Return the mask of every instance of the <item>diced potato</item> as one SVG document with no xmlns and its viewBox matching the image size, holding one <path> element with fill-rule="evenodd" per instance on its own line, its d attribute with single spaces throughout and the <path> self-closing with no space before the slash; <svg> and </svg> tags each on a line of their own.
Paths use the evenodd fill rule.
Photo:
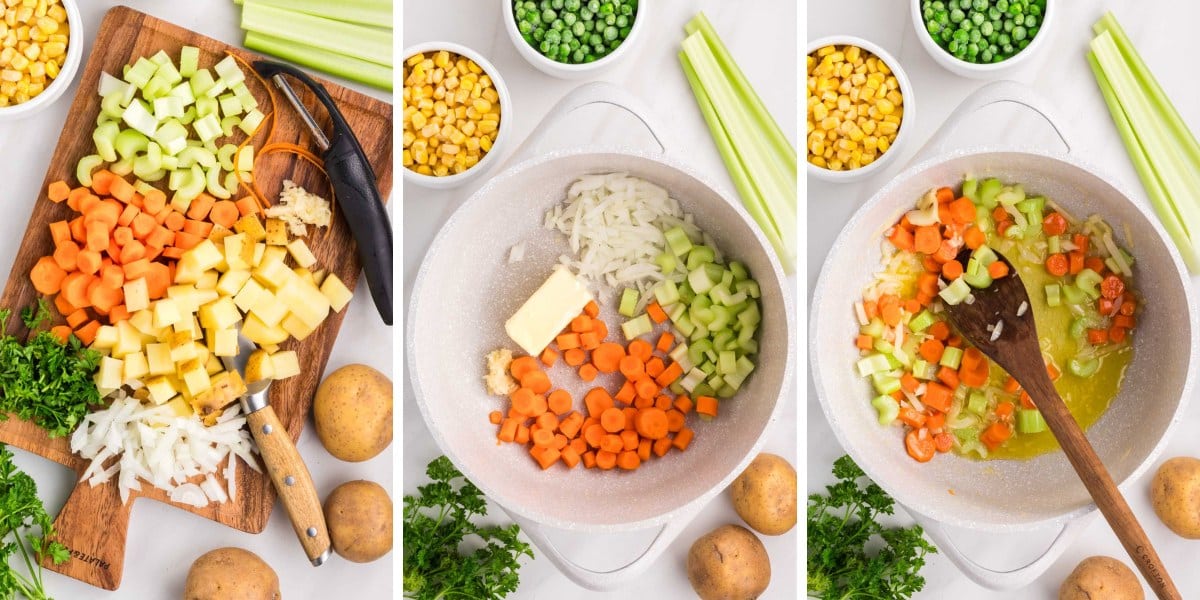
<svg viewBox="0 0 1200 600">
<path fill-rule="evenodd" d="M 263 225 L 255 214 L 249 214 L 242 217 L 235 223 L 234 228 L 236 232 L 245 234 L 247 239 L 254 242 L 258 242 L 263 241 L 266 237 L 266 231 Z"/>
<path fill-rule="evenodd" d="M 352 298 L 353 294 L 335 274 L 330 273 L 321 284 L 320 291 L 327 299 L 332 309 L 336 312 L 340 312 L 349 302 Z"/>
<path fill-rule="evenodd" d="M 149 371 L 146 355 L 142 352 L 134 352 L 125 356 L 122 377 L 122 383 L 126 382 L 139 380 L 146 375 Z"/>
<path fill-rule="evenodd" d="M 169 401 L 179 393 L 176 387 L 166 376 L 158 376 L 146 381 L 146 387 L 148 391 L 150 399 L 157 405 L 161 405 Z"/>
<path fill-rule="evenodd" d="M 265 240 L 269 246 L 287 246 L 289 237 L 286 223 L 280 219 L 267 218 L 265 226 L 266 235 Z"/>
<path fill-rule="evenodd" d="M 197 301 L 196 294 L 197 289 L 194 283 L 170 285 L 167 290 L 166 297 L 174 300 L 181 311 L 186 312 L 195 312 L 199 305 Z"/>
<path fill-rule="evenodd" d="M 269 354 L 273 354 L 281 349 L 278 344 L 266 344 L 259 347 Z"/>
<path fill-rule="evenodd" d="M 316 286 L 321 286 L 329 273 L 325 269 L 320 269 L 312 272 L 313 282 Z"/>
<path fill-rule="evenodd" d="M 269 262 L 264 258 L 263 262 L 253 272 L 253 277 L 269 289 L 275 290 L 284 285 L 288 279 L 295 277 L 295 274 L 281 261 L 275 261 Z"/>
<path fill-rule="evenodd" d="M 256 382 L 274 378 L 275 373 L 270 356 L 264 350 L 258 349 L 251 353 L 248 359 L 245 369 L 245 378 L 247 382 Z"/>
<path fill-rule="evenodd" d="M 208 270 L 201 274 L 196 283 L 196 287 L 201 290 L 205 290 L 214 291 L 218 283 L 220 274 L 217 270 Z"/>
<path fill-rule="evenodd" d="M 159 329 L 173 325 L 182 318 L 182 313 L 179 309 L 178 303 L 172 299 L 166 298 L 155 302 L 153 308 L 153 327 Z"/>
<path fill-rule="evenodd" d="M 226 329 L 232 327 L 240 320 L 241 316 L 236 305 L 231 297 L 226 296 L 200 307 L 199 314 L 200 324 L 206 329 Z"/>
<path fill-rule="evenodd" d="M 264 243 L 256 243 L 253 247 L 253 253 L 251 261 L 251 267 L 258 267 L 261 263 L 267 247 Z"/>
<path fill-rule="evenodd" d="M 292 337 L 298 340 L 303 341 L 316 329 L 306 324 L 304 321 L 295 315 L 289 313 L 281 323 L 281 327 Z"/>
<path fill-rule="evenodd" d="M 278 380 L 294 376 L 300 374 L 300 368 L 296 352 L 288 350 L 275 353 L 270 356 L 270 360 L 274 373 L 273 378 Z"/>
<path fill-rule="evenodd" d="M 103 356 L 101 360 L 95 379 L 97 387 L 103 390 L 114 390 L 118 388 L 122 385 L 123 366 L 123 361 L 119 359 L 107 356 Z"/>
<path fill-rule="evenodd" d="M 260 318 L 253 314 L 248 314 L 245 319 L 242 328 L 242 334 L 246 336 L 251 341 L 261 346 L 271 344 L 280 344 L 287 340 L 288 336 L 287 332 L 280 327 L 276 326 L 272 327 L 265 324 Z"/>
<path fill-rule="evenodd" d="M 209 239 L 216 243 L 220 243 L 227 237 L 234 234 L 233 230 L 228 229 L 223 226 L 218 224 L 214 224 L 212 229 L 209 234 Z"/>
<path fill-rule="evenodd" d="M 286 244 L 287 249 L 297 265 L 303 268 L 309 268 L 317 262 L 316 258 L 303 240 L 298 238 Z"/>
<path fill-rule="evenodd" d="M 117 343 L 112 350 L 112 356 L 116 358 L 121 358 L 126 355 L 135 352 L 141 351 L 142 347 L 142 342 L 141 335 L 135 327 L 131 324 L 131 320 L 119 321 L 117 325 L 118 331 L 118 339 Z"/>
<path fill-rule="evenodd" d="M 264 291 L 260 295 L 255 303 L 249 311 L 251 315 L 256 315 L 266 326 L 277 326 L 288 312 L 288 307 L 284 302 L 269 291 Z"/>
<path fill-rule="evenodd" d="M 313 273 L 309 269 L 302 267 L 297 267 L 292 269 L 293 273 L 295 273 L 297 277 L 314 285 L 318 285 Z"/>
<path fill-rule="evenodd" d="M 231 269 L 223 274 L 217 284 L 216 291 L 223 296 L 232 296 L 236 295 L 250 278 L 251 274 L 248 268 L 243 269 Z"/>
<path fill-rule="evenodd" d="M 198 282 L 205 269 L 201 268 L 193 256 L 185 253 L 183 257 L 176 263 L 176 267 L 174 283 L 179 284 L 194 284 Z"/>
<path fill-rule="evenodd" d="M 223 372 L 224 366 L 220 360 L 214 355 L 210 355 L 207 362 L 205 365 L 205 370 L 211 375 Z"/>
<path fill-rule="evenodd" d="M 186 391 L 193 396 L 197 396 L 211 389 L 211 380 L 202 362 L 196 359 L 192 359 L 184 364 L 180 367 L 180 374 Z"/>
<path fill-rule="evenodd" d="M 251 266 L 251 262 L 253 258 L 254 246 L 253 242 L 249 241 L 245 233 L 239 233 L 226 237 L 223 241 L 225 253 L 225 258 L 231 270 L 248 270 Z"/>
<path fill-rule="evenodd" d="M 284 263 L 288 255 L 287 247 L 279 246 L 272 246 L 268 245 L 265 249 L 259 266 L 275 262 Z"/>
<path fill-rule="evenodd" d="M 118 343 L 118 330 L 115 326 L 107 325 L 102 325 L 97 331 L 95 338 L 90 348 L 98 350 L 111 349 Z"/>
<path fill-rule="evenodd" d="M 154 316 L 152 310 L 143 310 L 132 314 L 127 322 L 141 334 L 156 336 L 161 327 L 154 327 Z"/>
<path fill-rule="evenodd" d="M 239 352 L 238 341 L 237 329 L 216 329 L 208 332 L 209 349 L 215 356 L 236 357 Z"/>
<path fill-rule="evenodd" d="M 144 310 L 149 307 L 149 301 L 148 285 L 144 278 L 139 278 L 124 283 L 124 297 L 127 310 L 132 313 Z"/>
<path fill-rule="evenodd" d="M 197 358 L 196 347 L 192 341 L 189 339 L 184 343 L 172 346 L 170 352 L 170 358 L 177 366 L 193 360 Z"/>
<path fill-rule="evenodd" d="M 249 312 L 262 294 L 267 292 L 256 280 L 252 279 L 245 283 L 239 292 L 235 295 L 234 300 L 235 305 L 243 312 Z"/>
<path fill-rule="evenodd" d="M 311 328 L 319 326 L 329 313 L 330 305 L 328 300 L 316 286 L 298 278 L 294 278 L 275 293 L 279 301 L 287 305 L 289 311 L 300 319 Z"/>
<path fill-rule="evenodd" d="M 191 417 L 194 413 L 192 408 L 182 396 L 177 395 L 166 404 L 176 416 L 183 417 Z"/>
<path fill-rule="evenodd" d="M 190 314 L 186 314 L 177 322 L 171 327 L 171 339 L 175 338 L 175 334 L 181 334 L 185 335 L 188 341 L 199 339 L 201 332 L 194 318 Z"/>
<path fill-rule="evenodd" d="M 171 358 L 171 350 L 169 345 L 161 343 L 147 344 L 145 351 L 148 361 L 150 375 L 166 375 L 175 371 L 175 366 L 174 362 Z"/>
<path fill-rule="evenodd" d="M 201 271 L 206 271 L 214 268 L 224 260 L 224 256 L 213 242 L 209 239 L 205 239 L 194 247 L 186 251 L 180 261 L 187 260 L 189 255 Z"/>
</svg>

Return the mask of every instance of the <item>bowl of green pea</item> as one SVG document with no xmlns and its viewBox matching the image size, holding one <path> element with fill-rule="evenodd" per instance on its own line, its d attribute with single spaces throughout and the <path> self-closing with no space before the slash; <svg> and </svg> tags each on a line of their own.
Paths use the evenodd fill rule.
<svg viewBox="0 0 1200 600">
<path fill-rule="evenodd" d="M 506 6 L 506 29 L 519 54 L 537 69 L 551 76 L 567 79 L 586 78 L 614 64 L 630 51 L 644 27 L 646 2 L 637 0 L 501 0 Z"/>
<path fill-rule="evenodd" d="M 921 45 L 941 66 L 961 76 L 973 78 L 993 77 L 1017 67 L 1044 45 L 1057 11 L 1054 0 L 911 0 L 912 21 Z"/>
</svg>

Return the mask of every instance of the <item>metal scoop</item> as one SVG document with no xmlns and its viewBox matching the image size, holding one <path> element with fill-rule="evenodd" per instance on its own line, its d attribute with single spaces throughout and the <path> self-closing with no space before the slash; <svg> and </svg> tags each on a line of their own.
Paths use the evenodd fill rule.
<svg viewBox="0 0 1200 600">
<path fill-rule="evenodd" d="M 254 61 L 253 66 L 260 75 L 271 79 L 306 124 L 319 148 L 339 206 L 357 243 L 359 257 L 374 302 L 384 323 L 393 324 L 392 257 L 392 233 L 388 216 L 376 185 L 374 172 L 356 137 L 326 89 L 302 71 L 289 65 L 270 61 Z M 333 131 L 327 136 L 283 75 L 290 75 L 306 85 L 329 113 Z"/>
<path fill-rule="evenodd" d="M 268 402 L 268 393 L 271 386 L 271 379 L 248 382 L 245 393 L 238 398 L 247 419 L 247 424 L 279 497 L 292 523 L 297 536 L 313 566 L 320 566 L 330 557 L 331 543 L 320 500 L 309 472 L 293 441 Z M 251 341 L 239 334 L 239 352 L 237 358 L 223 357 L 222 362 L 226 370 L 244 375 L 250 355 L 257 348 Z"/>
</svg>

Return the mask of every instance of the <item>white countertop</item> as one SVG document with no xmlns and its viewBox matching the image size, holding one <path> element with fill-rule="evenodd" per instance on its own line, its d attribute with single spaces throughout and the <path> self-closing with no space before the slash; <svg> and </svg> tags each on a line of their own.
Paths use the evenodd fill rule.
<svg viewBox="0 0 1200 600">
<path fill-rule="evenodd" d="M 683 25 L 702 7 L 784 131 L 793 133 L 796 123 L 795 3 L 788 0 L 759 0 L 752 8 L 746 4 L 707 0 L 698 2 L 642 2 L 642 8 L 653 5 L 653 21 L 636 48 L 636 55 L 596 77 L 622 86 L 650 106 L 666 130 L 668 151 L 680 156 L 725 189 L 733 188 L 675 56 L 683 37 Z M 534 69 L 519 56 L 509 40 L 501 19 L 502 0 L 425 0 L 405 3 L 403 46 L 434 40 L 458 42 L 484 54 L 502 74 L 513 98 L 513 118 L 516 125 L 513 149 L 534 128 L 552 104 L 580 83 L 551 78 Z M 510 599 L 625 599 L 633 592 L 640 596 L 674 599 L 692 597 L 684 564 L 691 541 L 723 523 L 741 523 L 725 494 L 709 504 L 648 572 L 621 590 L 609 593 L 590 592 L 574 585 L 543 557 L 526 562 L 520 572 L 521 587 Z M 433 191 L 406 184 L 404 190 L 404 274 L 406 299 L 422 259 L 441 223 L 482 184 L 480 180 L 451 191 Z M 627 116 L 612 108 L 585 108 L 569 130 L 552 136 L 561 139 L 635 145 L 647 142 Z M 440 453 L 421 418 L 406 379 L 404 411 L 404 493 L 414 493 L 417 485 L 425 483 L 424 466 Z M 797 530 L 780 537 L 763 538 L 771 559 L 773 578 L 763 600 L 792 599 L 798 596 Z M 636 555 L 646 542 L 643 536 L 588 536 L 587 545 L 571 544 L 564 533 L 554 539 L 572 547 L 570 557 L 585 565 L 615 567 L 614 557 Z M 796 406 L 790 397 L 763 450 L 790 457 L 796 457 Z M 492 503 L 491 518 L 497 519 L 504 514 Z"/>
<path fill-rule="evenodd" d="M 1200 14 L 1200 5 L 1182 0 L 1156 3 L 1151 11 L 1141 1 L 1121 0 L 1101 2 L 1058 2 L 1059 13 L 1049 45 L 1007 78 L 1030 84 L 1053 101 L 1073 146 L 1086 154 L 1086 160 L 1125 185 L 1139 202 L 1146 202 L 1145 193 L 1126 154 L 1084 57 L 1092 26 L 1106 8 L 1112 9 L 1192 130 L 1200 130 L 1200 106 L 1193 102 L 1200 87 L 1192 73 L 1192 57 L 1180 49 Z M 807 40 L 835 34 L 851 34 L 870 40 L 895 55 L 912 81 L 917 104 L 916 138 L 890 168 L 859 184 L 836 185 L 808 179 L 808 282 L 810 291 L 834 238 L 853 212 L 891 177 L 899 173 L 955 106 L 985 82 L 960 78 L 939 67 L 920 45 L 910 21 L 908 2 L 849 1 L 809 3 Z M 1082 558 L 1098 554 L 1111 556 L 1133 565 L 1103 519 L 1097 519 L 1043 576 L 1026 589 L 999 594 L 971 584 L 943 555 L 934 555 L 922 573 L 929 582 L 917 598 L 1026 599 L 1056 597 L 1059 585 Z M 1200 572 L 1194 568 L 1200 543 L 1176 537 L 1154 515 L 1148 498 L 1149 474 L 1127 488 L 1127 498 L 1185 598 L 1200 595 Z M 1034 142 L 1061 151 L 1042 121 L 1010 108 L 986 108 L 975 122 L 950 138 L 961 146 L 968 140 L 999 143 Z M 1053 534 L 989 535 L 983 544 L 965 539 L 969 534 L 959 531 L 956 537 L 976 561 L 993 568 L 1013 568 L 1039 555 Z M 830 465 L 842 453 L 819 407 L 811 381 L 808 386 L 808 489 L 811 494 L 831 482 Z M 1159 462 L 1174 455 L 1200 455 L 1200 445 L 1190 433 L 1200 428 L 1200 404 L 1193 398 L 1189 412 Z"/>
<path fill-rule="evenodd" d="M 277 502 L 265 531 L 253 536 L 159 503 L 139 500 L 132 511 L 122 586 L 116 592 L 108 592 L 46 570 L 46 590 L 58 600 L 180 598 L 191 561 L 211 549 L 234 545 L 255 552 L 278 572 L 284 597 L 297 600 L 333 598 L 353 584 L 358 599 L 392 598 L 392 558 L 399 555 L 399 550 L 372 564 L 355 564 L 335 556 L 325 565 L 315 569 L 308 564 L 282 507 Z M 13 209 L 10 218 L 0 220 L 0 257 L 13 257 L 24 231 L 28 216 L 61 131 L 78 79 L 72 88 L 50 108 L 23 121 L 0 124 L 0 154 L 9 159 L 0 162 L 0 180 L 6 181 L 3 203 Z M 194 0 L 182 3 L 147 0 L 86 0 L 79 2 L 84 24 L 86 61 L 103 15 L 112 6 L 124 4 L 234 45 L 241 45 L 240 9 L 229 0 Z M 392 329 L 381 324 L 364 282 L 360 282 L 328 364 L 327 372 L 349 363 L 362 363 L 392 375 Z M 322 498 L 345 480 L 368 479 L 392 489 L 392 452 L 388 451 L 369 461 L 349 464 L 333 457 L 319 444 L 309 419 L 298 444 Z M 16 449 L 17 464 L 33 476 L 49 512 L 55 515 L 66 499 L 75 478 L 66 468 Z M 392 95 L 354 84 L 354 88 L 389 102 Z M 7 278 L 10 258 L 0 258 L 0 267 Z M 400 499 L 392 493 L 398 510 Z"/>
</svg>

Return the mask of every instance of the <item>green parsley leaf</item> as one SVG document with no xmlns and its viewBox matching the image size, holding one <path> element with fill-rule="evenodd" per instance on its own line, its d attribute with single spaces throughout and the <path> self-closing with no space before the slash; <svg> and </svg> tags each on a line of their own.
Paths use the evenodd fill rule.
<svg viewBox="0 0 1200 600">
<path fill-rule="evenodd" d="M 486 501 L 481 491 L 458 471 L 447 457 L 442 456 L 429 463 L 425 472 L 432 482 L 418 487 L 418 494 L 404 496 L 404 596 L 413 600 L 457 599 L 490 600 L 504 598 L 519 587 L 519 557 L 533 557 L 531 546 L 519 540 L 520 528 L 514 524 L 507 527 L 479 526 L 472 519 L 487 515 Z"/>
<path fill-rule="evenodd" d="M 809 495 L 807 509 L 807 589 L 809 598 L 835 599 L 856 598 L 886 600 L 901 600 L 909 598 L 924 587 L 925 581 L 919 574 L 928 553 L 936 553 L 936 548 L 925 539 L 921 526 L 887 528 L 879 522 L 880 517 L 894 514 L 894 500 L 879 486 L 865 477 L 864 473 L 848 455 L 834 462 L 832 473 L 840 481 L 826 487 L 826 493 Z"/>
<path fill-rule="evenodd" d="M 0 599 L 27 598 L 31 600 L 52 600 L 43 587 L 41 561 L 42 557 L 50 557 L 55 564 L 60 564 L 69 559 L 69 553 L 65 546 L 53 540 L 55 534 L 52 520 L 37 495 L 36 485 L 32 478 L 18 469 L 13 462 L 13 453 L 0 443 Z M 27 572 L 23 574 L 12 566 L 10 559 L 16 555 L 20 556 Z"/>
</svg>

